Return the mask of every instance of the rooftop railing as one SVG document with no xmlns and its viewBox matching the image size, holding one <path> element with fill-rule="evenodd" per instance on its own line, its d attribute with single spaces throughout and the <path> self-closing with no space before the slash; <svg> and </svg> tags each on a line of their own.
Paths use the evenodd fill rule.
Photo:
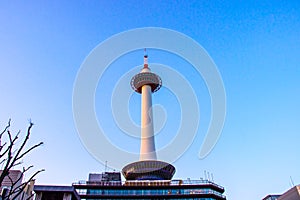
<svg viewBox="0 0 300 200">
<path fill-rule="evenodd" d="M 224 187 L 221 186 L 211 181 L 202 179 L 198 180 L 193 180 L 187 179 L 189 180 L 140 180 L 120 181 L 80 181 L 72 184 L 75 185 L 91 185 L 110 186 L 158 186 L 167 186 L 172 185 L 170 186 L 183 185 L 212 185 L 220 189 L 224 190 Z"/>
<path fill-rule="evenodd" d="M 121 196 L 126 195 L 124 196 L 133 195 L 141 195 L 145 196 L 160 195 L 179 195 L 200 194 L 213 194 L 219 197 L 221 197 L 221 199 L 226 199 L 226 197 L 221 193 L 209 188 L 201 188 L 190 189 L 192 188 L 186 189 L 158 189 L 153 190 L 148 188 L 146 189 L 126 189 L 126 186 L 122 189 L 117 190 L 113 189 L 78 189 L 76 190 L 79 195 L 102 195 L 117 196 Z"/>
</svg>

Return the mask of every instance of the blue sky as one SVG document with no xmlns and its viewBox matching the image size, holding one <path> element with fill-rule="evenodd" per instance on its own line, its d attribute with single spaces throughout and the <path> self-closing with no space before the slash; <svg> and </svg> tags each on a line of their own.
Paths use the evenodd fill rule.
<svg viewBox="0 0 300 200">
<path fill-rule="evenodd" d="M 30 143 L 44 141 L 44 145 L 24 160 L 25 165 L 34 164 L 36 169 L 46 168 L 36 181 L 40 184 L 60 184 L 69 185 L 73 182 L 86 179 L 89 172 L 100 172 L 104 170 L 104 166 L 91 156 L 80 141 L 73 119 L 72 106 L 73 85 L 82 62 L 97 45 L 113 35 L 130 29 L 146 27 L 163 27 L 181 32 L 192 38 L 204 47 L 217 65 L 225 86 L 227 101 L 226 121 L 219 141 L 209 156 L 201 160 L 197 157 L 210 117 L 210 102 L 209 95 L 201 76 L 195 74 L 192 67 L 176 56 L 157 50 L 149 49 L 149 62 L 162 63 L 176 69 L 186 77 L 192 76 L 191 83 L 197 94 L 201 113 L 199 132 L 189 150 L 174 164 L 178 170 L 174 178 L 197 178 L 204 177 L 204 170 L 213 173 L 215 181 L 225 187 L 228 199 L 260 199 L 270 193 L 282 193 L 290 187 L 290 176 L 296 184 L 300 183 L 299 173 L 300 163 L 299 159 L 300 103 L 300 1 L 188 1 L 169 2 L 165 1 L 128 1 L 124 2 L 96 1 L 21 1 L 17 2 L 4 1 L 0 2 L 0 92 L 0 121 L 3 128 L 11 117 L 14 130 L 26 130 L 29 118 L 36 123 Z M 105 94 L 111 94 L 109 90 L 101 90 L 106 79 L 111 76 L 114 81 L 125 72 L 142 63 L 142 49 L 123 56 L 109 67 L 105 78 L 99 84 L 96 94 L 96 110 L 100 121 L 111 116 L 109 110 L 103 110 L 110 99 L 105 99 Z M 165 87 L 152 97 L 154 102 L 164 106 L 171 120 L 165 124 L 164 132 L 172 132 L 177 129 L 176 116 L 178 103 L 175 98 Z M 133 95 L 131 99 L 130 112 L 135 122 L 139 122 L 139 95 Z M 163 133 L 158 135 L 158 147 L 164 145 L 164 138 L 172 138 L 172 134 L 162 138 Z M 131 151 L 138 150 L 139 142 L 133 141 L 127 144 Z M 126 149 L 126 145 L 120 143 L 111 134 L 109 139 Z M 112 130 L 117 130 L 112 122 L 107 122 L 106 126 Z"/>
</svg>

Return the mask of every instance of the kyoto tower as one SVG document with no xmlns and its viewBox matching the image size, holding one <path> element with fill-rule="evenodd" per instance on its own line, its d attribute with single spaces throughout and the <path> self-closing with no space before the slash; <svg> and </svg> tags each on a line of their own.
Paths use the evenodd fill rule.
<svg viewBox="0 0 300 200">
<path fill-rule="evenodd" d="M 152 108 L 152 93 L 158 91 L 162 85 L 162 81 L 160 77 L 154 73 L 153 74 L 148 66 L 148 56 L 145 51 L 144 60 L 144 64 L 142 70 L 131 79 L 131 86 L 134 91 L 141 94 L 141 133 L 140 156 L 140 160 L 136 162 L 127 165 L 121 170 L 126 180 L 171 180 L 175 172 L 175 167 L 168 163 L 162 161 L 158 161 L 156 153 L 154 137 L 153 117 Z"/>
</svg>

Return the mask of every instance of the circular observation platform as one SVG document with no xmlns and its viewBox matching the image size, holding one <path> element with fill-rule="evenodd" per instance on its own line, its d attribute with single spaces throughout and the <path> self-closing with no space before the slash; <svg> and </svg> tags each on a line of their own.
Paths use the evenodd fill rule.
<svg viewBox="0 0 300 200">
<path fill-rule="evenodd" d="M 171 180 L 176 171 L 174 166 L 168 163 L 160 161 L 154 160 L 146 160 L 144 161 L 140 161 L 128 164 L 122 169 L 122 173 L 126 179 L 127 180 Z"/>
<path fill-rule="evenodd" d="M 151 91 L 154 92 L 158 91 L 161 87 L 162 86 L 162 82 L 161 78 L 157 75 L 153 73 L 149 72 L 143 72 L 136 74 L 131 80 L 131 85 L 132 89 L 139 93 L 141 93 L 141 90 L 142 86 L 147 85 L 151 86 Z"/>
</svg>

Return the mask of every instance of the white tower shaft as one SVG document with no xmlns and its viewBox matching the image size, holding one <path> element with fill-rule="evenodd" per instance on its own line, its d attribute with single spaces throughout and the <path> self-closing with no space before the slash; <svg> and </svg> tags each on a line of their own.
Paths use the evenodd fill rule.
<svg viewBox="0 0 300 200">
<path fill-rule="evenodd" d="M 147 85 L 143 85 L 145 86 L 142 86 L 141 96 L 141 137 L 140 156 L 140 160 L 155 160 L 157 159 L 155 147 L 154 134 L 153 120 L 152 105 L 152 95 L 151 86 Z"/>
<path fill-rule="evenodd" d="M 146 53 L 144 56 L 144 66 L 140 73 L 136 74 L 131 80 L 131 86 L 134 91 L 141 94 L 141 134 L 140 157 L 140 161 L 129 164 L 125 166 L 122 170 L 122 172 L 126 180 L 171 180 L 175 172 L 175 167 L 168 163 L 158 161 L 155 148 L 154 133 L 153 119 L 152 106 L 152 94 L 160 89 L 162 85 L 162 81 L 160 77 L 154 73 L 153 74 L 148 66 L 148 57 Z"/>
</svg>

